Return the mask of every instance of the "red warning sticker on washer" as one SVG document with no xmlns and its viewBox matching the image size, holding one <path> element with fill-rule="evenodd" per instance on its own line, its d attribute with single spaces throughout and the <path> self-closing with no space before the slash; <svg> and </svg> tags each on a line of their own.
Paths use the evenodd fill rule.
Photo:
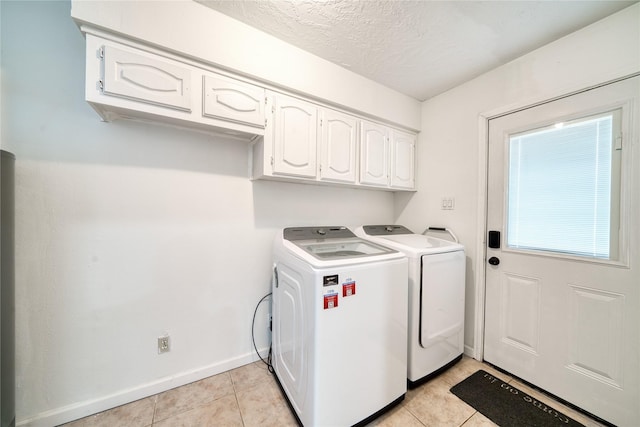
<svg viewBox="0 0 640 427">
<path fill-rule="evenodd" d="M 333 294 L 328 294 L 324 295 L 324 309 L 329 309 L 338 307 L 338 294 L 336 293 L 331 293 Z"/>
<path fill-rule="evenodd" d="M 342 287 L 343 291 L 343 297 L 347 297 L 352 296 L 356 294 L 356 285 L 355 280 L 351 282 L 343 283 Z"/>
</svg>

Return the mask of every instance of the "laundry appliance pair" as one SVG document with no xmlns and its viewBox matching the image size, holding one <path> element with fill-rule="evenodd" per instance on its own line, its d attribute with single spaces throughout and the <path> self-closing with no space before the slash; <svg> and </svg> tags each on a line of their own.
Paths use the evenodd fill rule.
<svg viewBox="0 0 640 427">
<path fill-rule="evenodd" d="M 273 364 L 276 377 L 299 422 L 305 426 L 361 425 L 402 400 L 408 385 L 416 384 L 415 375 L 427 376 L 452 361 L 431 369 L 453 351 L 450 343 L 457 340 L 450 327 L 443 328 L 453 315 L 436 313 L 436 326 L 411 325 L 416 315 L 421 323 L 420 311 L 413 308 L 411 268 L 415 261 L 403 250 L 382 242 L 383 237 L 370 228 L 386 226 L 364 226 L 357 230 L 358 236 L 344 226 L 287 228 L 277 235 L 274 244 L 274 269 L 272 314 Z M 421 356 L 413 345 L 434 347 L 427 353 L 438 353 L 425 362 L 412 366 Z M 454 297 L 424 307 L 442 311 L 441 303 L 461 303 Z M 430 238 L 432 246 L 447 247 L 448 243 Z M 421 335 L 414 340 L 410 335 L 417 331 Z M 388 227 L 408 233 L 408 229 Z M 449 335 L 438 337 L 438 332 Z M 433 295 L 441 300 L 443 295 Z"/>
</svg>

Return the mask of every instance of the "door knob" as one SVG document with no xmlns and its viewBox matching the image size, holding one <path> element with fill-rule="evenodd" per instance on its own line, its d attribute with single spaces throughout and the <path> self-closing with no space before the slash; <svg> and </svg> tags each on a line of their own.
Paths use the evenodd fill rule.
<svg viewBox="0 0 640 427">
<path fill-rule="evenodd" d="M 490 259 L 489 257 L 488 263 L 495 266 L 498 265 L 499 265 L 500 261 L 499 258 L 495 257 L 491 257 Z"/>
</svg>

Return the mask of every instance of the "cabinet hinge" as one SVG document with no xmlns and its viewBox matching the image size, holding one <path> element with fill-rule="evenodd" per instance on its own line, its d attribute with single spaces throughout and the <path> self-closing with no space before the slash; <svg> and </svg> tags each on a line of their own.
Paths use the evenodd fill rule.
<svg viewBox="0 0 640 427">
<path fill-rule="evenodd" d="M 99 59 L 104 59 L 104 46 L 103 46 L 98 49 L 97 55 Z"/>
<path fill-rule="evenodd" d="M 323 124 L 323 119 L 321 119 L 320 121 L 320 125 L 322 128 Z"/>
<path fill-rule="evenodd" d="M 265 124 L 264 125 L 266 129 L 267 126 L 267 120 L 265 117 Z"/>
<path fill-rule="evenodd" d="M 97 86 L 98 90 L 102 92 L 104 91 L 104 84 L 102 79 L 100 79 L 99 81 L 98 79 Z"/>
<path fill-rule="evenodd" d="M 270 158 L 270 165 L 273 166 L 274 164 L 274 159 L 272 155 Z"/>
<path fill-rule="evenodd" d="M 272 113 L 275 113 L 275 106 L 272 106 Z"/>
<path fill-rule="evenodd" d="M 265 95 L 264 102 L 266 106 L 268 102 L 268 99 Z"/>
</svg>

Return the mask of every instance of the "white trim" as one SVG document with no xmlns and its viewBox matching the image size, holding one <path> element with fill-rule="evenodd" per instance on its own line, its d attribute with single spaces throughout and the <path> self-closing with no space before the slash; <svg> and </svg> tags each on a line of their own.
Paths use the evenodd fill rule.
<svg viewBox="0 0 640 427">
<path fill-rule="evenodd" d="M 481 361 L 481 359 L 477 359 L 476 354 L 475 348 L 471 346 L 467 345 L 464 345 L 464 349 L 463 353 L 464 355 Z"/>
<path fill-rule="evenodd" d="M 551 91 L 545 94 L 535 96 L 522 101 L 515 102 L 504 106 L 481 112 L 480 116 L 489 120 L 544 104 L 546 104 L 560 99 L 565 98 L 584 92 L 602 87 L 618 82 L 632 78 L 640 75 L 640 71 L 636 70 L 627 74 L 598 83 L 591 84 L 586 86 L 583 84 L 576 84 L 568 86 L 561 90 Z"/>
<path fill-rule="evenodd" d="M 42 427 L 62 424 L 104 411 L 122 405 L 141 399 L 193 382 L 234 369 L 259 360 L 258 355 L 253 351 L 243 355 L 223 361 L 167 377 L 132 388 L 119 391 L 112 394 L 40 413 L 26 419 L 17 420 L 16 426 Z M 268 353 L 268 347 L 260 350 L 260 355 Z"/>
<path fill-rule="evenodd" d="M 487 210 L 487 175 L 488 169 L 487 165 L 488 145 L 488 124 L 489 116 L 481 113 L 478 120 L 479 134 L 478 167 L 478 189 L 477 218 L 477 225 L 478 235 L 476 239 L 476 251 L 475 302 L 474 341 L 474 350 L 473 354 L 475 359 L 482 361 L 484 352 L 484 331 L 485 309 L 485 289 L 486 285 L 485 280 L 485 256 L 486 250 L 485 245 Z"/>
</svg>

